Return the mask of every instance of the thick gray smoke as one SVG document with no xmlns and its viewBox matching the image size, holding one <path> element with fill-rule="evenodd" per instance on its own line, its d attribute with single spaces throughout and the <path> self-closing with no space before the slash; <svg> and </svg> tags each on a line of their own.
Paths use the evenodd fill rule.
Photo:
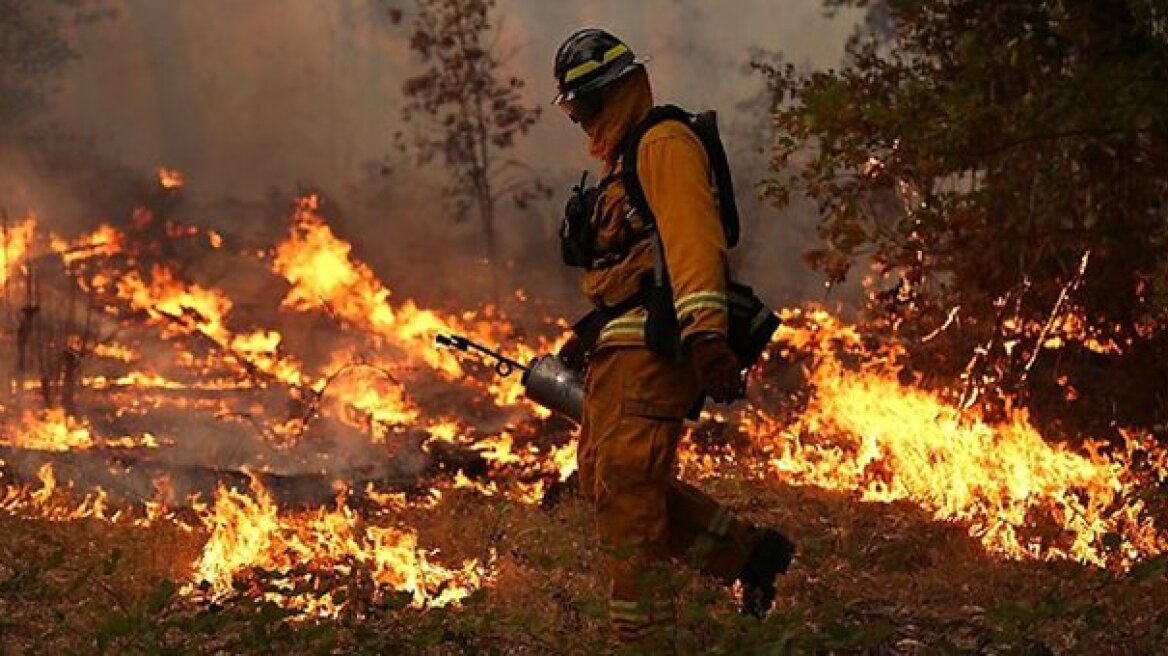
<svg viewBox="0 0 1168 656">
<path fill-rule="evenodd" d="M 410 0 L 108 0 L 117 18 L 74 28 L 71 36 L 80 58 L 66 71 L 50 115 L 60 131 L 88 144 L 101 161 L 145 178 L 159 164 L 180 169 L 187 174 L 184 215 L 246 239 L 279 234 L 280 211 L 299 189 L 311 187 L 325 192 L 340 230 L 393 286 L 406 295 L 467 300 L 485 292 L 486 275 L 465 275 L 482 263 L 475 222 L 454 223 L 441 203 L 441 170 L 419 171 L 394 151 L 392 134 L 399 128 L 402 82 L 416 66 L 406 45 L 407 25 L 392 25 L 388 9 L 402 7 L 408 24 Z M 648 58 L 658 100 L 721 111 L 743 199 L 753 196 L 753 184 L 765 171 L 765 118 L 757 111 L 762 80 L 746 71 L 752 48 L 765 48 L 798 65 L 824 67 L 838 64 L 855 16 L 824 17 L 820 0 L 672 0 L 564 2 L 501 0 L 502 25 L 499 46 L 513 71 L 528 81 L 530 98 L 544 104 L 554 95 L 549 61 L 562 38 L 581 25 L 605 26 L 623 37 Z M 737 256 L 750 277 L 775 303 L 825 299 L 817 277 L 801 269 L 799 253 L 808 246 L 814 219 L 807 210 L 780 214 L 747 200 L 750 245 Z M 573 282 L 549 257 L 562 195 L 523 211 L 504 207 L 507 281 L 536 295 L 566 298 Z M 565 190 L 589 162 L 576 129 L 549 105 L 542 120 L 517 151 L 556 188 Z M 50 180 L 30 180 L 21 188 L 49 219 L 68 223 L 109 217 L 86 217 L 86 199 L 98 194 L 103 181 L 97 175 L 80 188 L 62 188 Z"/>
</svg>

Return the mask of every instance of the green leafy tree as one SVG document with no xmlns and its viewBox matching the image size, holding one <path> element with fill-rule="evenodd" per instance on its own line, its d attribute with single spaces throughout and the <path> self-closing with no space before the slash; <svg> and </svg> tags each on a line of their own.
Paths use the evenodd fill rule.
<svg viewBox="0 0 1168 656">
<path fill-rule="evenodd" d="M 910 347 L 909 368 L 938 375 L 946 383 L 963 376 L 966 403 L 981 389 L 1000 390 L 1054 416 L 1074 416 L 1097 428 L 1114 422 L 1151 424 L 1168 417 L 1168 345 L 1164 330 L 1168 293 L 1168 9 L 1158 0 L 1037 0 L 1033 2 L 984 2 L 980 0 L 829 0 L 829 6 L 868 6 L 878 11 L 880 30 L 858 33 L 850 42 L 841 69 L 805 73 L 790 66 L 763 66 L 782 104 L 774 116 L 779 129 L 773 160 L 772 198 L 781 205 L 797 190 L 818 202 L 823 248 L 808 254 L 808 261 L 835 282 L 870 264 L 876 274 L 868 308 L 872 319 L 897 331 Z"/>
<path fill-rule="evenodd" d="M 402 119 L 416 127 L 411 143 L 421 164 L 439 160 L 449 174 L 450 183 L 446 190 L 460 218 L 473 210 L 481 223 L 487 259 L 491 267 L 492 287 L 496 303 L 500 297 L 498 277 L 499 254 L 496 215 L 499 201 L 510 196 L 521 208 L 535 198 L 551 193 L 525 163 L 509 155 L 518 138 L 527 133 L 542 115 L 539 106 L 525 104 L 523 79 L 505 73 L 496 38 L 495 0 L 416 0 L 409 46 L 425 67 L 422 72 L 406 80 L 403 89 L 407 101 L 402 112 Z"/>
</svg>

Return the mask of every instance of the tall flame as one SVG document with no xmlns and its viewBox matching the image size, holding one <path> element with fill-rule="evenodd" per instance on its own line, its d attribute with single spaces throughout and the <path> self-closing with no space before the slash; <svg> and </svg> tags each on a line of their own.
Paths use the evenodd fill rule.
<svg viewBox="0 0 1168 656">
<path fill-rule="evenodd" d="M 394 305 L 391 301 L 392 291 L 382 283 L 368 266 L 354 257 L 351 244 L 338 237 L 319 214 L 319 198 L 313 194 L 298 199 L 289 236 L 276 247 L 271 269 L 291 283 L 282 305 L 298 311 L 326 311 L 349 325 L 365 331 L 382 343 L 400 350 L 411 361 L 420 361 L 453 380 L 464 375 L 459 360 L 449 352 L 433 348 L 434 337 L 440 333 L 459 333 L 492 345 L 506 338 L 512 327 L 507 322 L 469 312 L 456 315 L 420 307 L 410 299 Z M 524 403 L 521 382 L 515 376 L 491 381 L 486 387 L 497 405 L 505 407 Z M 512 343 L 509 348 L 520 361 L 527 361 L 553 345 L 550 341 L 533 348 L 521 342 Z"/>
<path fill-rule="evenodd" d="M 988 423 L 974 413 L 964 413 L 932 392 L 903 386 L 890 371 L 848 368 L 834 354 L 830 343 L 854 343 L 851 330 L 825 314 L 812 314 L 807 331 L 786 327 L 782 338 L 792 344 L 819 343 L 819 356 L 809 375 L 814 393 L 801 417 L 788 427 L 762 409 L 751 409 L 743 419 L 744 427 L 768 455 L 768 466 L 790 482 L 856 492 L 863 501 L 910 500 L 931 511 L 939 519 L 969 523 L 970 531 L 992 551 L 1011 557 L 1068 558 L 1097 565 L 1127 566 L 1139 558 L 1168 551 L 1168 540 L 1151 521 L 1142 517 L 1143 503 L 1129 495 L 1124 464 L 1090 451 L 1084 455 L 1047 442 L 1020 410 L 1006 423 Z M 789 315 L 788 322 L 798 324 L 801 317 Z M 1043 523 L 1053 530 L 1041 531 Z"/>
<path fill-rule="evenodd" d="M 426 363 L 452 377 L 461 376 L 461 367 L 451 354 L 428 347 L 435 333 L 457 329 L 450 320 L 433 311 L 420 309 L 410 300 L 395 308 L 389 302 L 391 293 L 368 267 L 351 256 L 352 245 L 337 237 L 317 212 L 319 203 L 318 196 L 310 195 L 299 199 L 290 235 L 277 246 L 272 266 L 274 271 L 292 284 L 283 301 L 284 306 L 300 311 L 326 309 L 345 321 L 393 345 L 403 347 L 409 355 L 422 358 Z"/>
</svg>

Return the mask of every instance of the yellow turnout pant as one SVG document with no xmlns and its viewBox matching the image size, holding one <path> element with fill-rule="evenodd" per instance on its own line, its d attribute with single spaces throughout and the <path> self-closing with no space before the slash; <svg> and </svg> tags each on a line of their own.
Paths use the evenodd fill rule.
<svg viewBox="0 0 1168 656">
<path fill-rule="evenodd" d="M 673 624 L 672 590 L 662 588 L 660 575 L 671 558 L 686 557 L 704 573 L 731 583 L 741 571 L 760 532 L 734 517 L 705 493 L 675 478 L 676 453 L 683 430 L 683 418 L 699 397 L 699 386 L 689 361 L 671 362 L 640 346 L 603 349 L 594 355 L 587 375 L 585 407 L 578 460 L 581 493 L 595 504 L 598 535 L 605 550 L 611 585 L 610 615 L 619 635 L 633 638 L 645 628 Z"/>
</svg>

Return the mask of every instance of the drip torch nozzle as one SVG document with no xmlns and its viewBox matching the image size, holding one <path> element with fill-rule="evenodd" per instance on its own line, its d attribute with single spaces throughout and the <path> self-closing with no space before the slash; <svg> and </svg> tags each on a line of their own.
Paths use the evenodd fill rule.
<svg viewBox="0 0 1168 656">
<path fill-rule="evenodd" d="M 440 334 L 435 337 L 435 342 L 440 346 L 467 351 L 466 340 L 452 335 L 442 335 Z"/>
<path fill-rule="evenodd" d="M 436 335 L 436 345 L 468 352 L 476 351 L 493 359 L 495 373 L 505 378 L 516 370 L 523 371 L 522 382 L 526 396 L 533 401 L 558 413 L 578 423 L 582 421 L 583 409 L 584 383 L 579 373 L 566 367 L 560 359 L 553 355 L 545 355 L 535 358 L 526 366 L 491 349 L 458 335 Z"/>
<path fill-rule="evenodd" d="M 466 352 L 475 351 L 487 356 L 494 360 L 494 370 L 500 377 L 507 377 L 516 370 L 527 373 L 530 368 L 489 348 L 479 344 L 465 337 L 457 335 L 445 335 L 439 334 L 434 338 L 437 345 Z"/>
</svg>

